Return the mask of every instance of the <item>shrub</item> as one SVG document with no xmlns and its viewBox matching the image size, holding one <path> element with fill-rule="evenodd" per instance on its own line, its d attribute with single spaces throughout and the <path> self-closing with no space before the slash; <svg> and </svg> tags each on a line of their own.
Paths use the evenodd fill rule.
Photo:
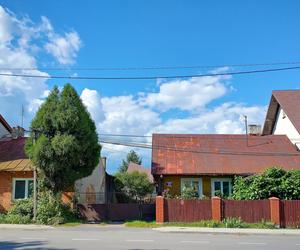
<svg viewBox="0 0 300 250">
<path fill-rule="evenodd" d="M 69 206 L 61 203 L 60 195 L 55 195 L 51 192 L 43 192 L 39 194 L 37 210 L 37 214 L 36 223 L 43 224 L 51 225 L 55 225 L 65 223 L 69 221 L 73 221 L 77 219 L 75 214 L 71 210 Z M 17 224 L 24 224 L 33 223 L 33 199 L 25 199 L 23 200 L 19 200 L 14 203 L 12 207 L 7 214 L 0 215 L 0 223 Z"/>
<path fill-rule="evenodd" d="M 247 200 L 266 199 L 274 196 L 280 199 L 300 199 L 300 170 L 293 170 L 287 171 L 280 168 L 273 167 L 275 168 L 270 168 L 261 174 L 259 174 L 247 177 L 235 177 L 233 190 L 234 190 L 232 197 L 237 200 Z"/>
<path fill-rule="evenodd" d="M 186 187 L 184 187 L 182 191 L 181 198 L 184 199 L 195 199 L 199 198 L 199 194 L 198 193 L 195 189 Z"/>
</svg>

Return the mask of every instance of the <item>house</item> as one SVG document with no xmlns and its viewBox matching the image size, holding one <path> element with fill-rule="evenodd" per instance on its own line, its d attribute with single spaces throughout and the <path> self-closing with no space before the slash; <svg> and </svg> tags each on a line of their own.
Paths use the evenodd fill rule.
<svg viewBox="0 0 300 250">
<path fill-rule="evenodd" d="M 299 110 L 300 104 L 300 90 L 278 90 L 272 92 L 272 94 L 263 129 L 262 135 L 275 135 L 282 134 L 286 135 L 297 148 L 300 149 L 300 114 Z"/>
<path fill-rule="evenodd" d="M 140 173 L 145 173 L 147 175 L 148 179 L 152 184 L 154 181 L 153 177 L 151 173 L 151 169 L 149 168 L 147 168 L 141 165 L 131 162 L 130 162 L 128 166 L 127 172 L 130 173 L 131 173 L 136 171 Z"/>
<path fill-rule="evenodd" d="M 269 167 L 278 166 L 288 169 L 300 169 L 300 154 L 286 135 L 269 135 L 265 136 L 251 135 L 200 134 L 153 134 L 152 141 L 152 173 L 156 182 L 159 187 L 159 194 L 167 190 L 173 195 L 180 195 L 182 191 L 185 187 L 190 187 L 195 189 L 200 197 L 204 196 L 209 197 L 214 196 L 217 192 L 227 196 L 232 193 L 232 182 L 235 175 L 246 176 L 261 172 Z"/>
<path fill-rule="evenodd" d="M 24 199 L 32 196 L 33 192 L 33 165 L 26 155 L 24 149 L 26 139 L 24 136 L 24 131 L 21 127 L 11 128 L 4 118 L 0 114 L 0 196 L 0 213 L 8 210 L 16 199 Z M 105 203 L 105 192 L 106 188 L 105 183 L 106 176 L 105 169 L 105 161 L 102 157 L 99 162 L 99 165 L 94 169 L 93 173 L 89 176 L 76 181 L 75 187 L 65 192 L 63 192 L 62 199 L 64 203 L 72 204 L 74 199 L 74 190 L 81 203 Z"/>
<path fill-rule="evenodd" d="M 300 114 L 299 110 L 300 104 L 300 90 L 282 90 L 278 91 L 273 91 L 267 113 L 262 133 L 246 135 L 187 135 L 165 134 L 154 134 L 152 141 L 152 173 L 159 188 L 160 193 L 166 190 L 175 195 L 180 195 L 184 187 L 194 187 L 200 196 L 212 196 L 219 192 L 225 195 L 230 195 L 232 192 L 232 181 L 234 175 L 241 175 L 245 176 L 261 172 L 268 167 L 277 166 L 287 169 L 300 169 Z"/>
</svg>

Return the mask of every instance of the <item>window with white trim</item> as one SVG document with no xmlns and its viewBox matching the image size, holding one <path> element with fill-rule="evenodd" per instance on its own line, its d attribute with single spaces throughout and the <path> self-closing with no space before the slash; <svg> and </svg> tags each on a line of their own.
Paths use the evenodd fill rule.
<svg viewBox="0 0 300 250">
<path fill-rule="evenodd" d="M 198 194 L 199 197 L 201 197 L 203 196 L 202 187 L 202 179 L 200 178 L 181 178 L 181 193 L 186 188 L 191 188 L 195 190 Z"/>
<path fill-rule="evenodd" d="M 232 193 L 232 182 L 231 178 L 212 178 L 211 181 L 211 186 L 212 196 L 217 196 L 221 195 L 227 197 L 231 195 Z"/>
<path fill-rule="evenodd" d="M 17 178 L 13 179 L 13 197 L 12 195 L 13 200 L 21 199 L 25 199 L 31 197 L 32 197 L 33 191 L 33 179 L 31 178 Z"/>
</svg>

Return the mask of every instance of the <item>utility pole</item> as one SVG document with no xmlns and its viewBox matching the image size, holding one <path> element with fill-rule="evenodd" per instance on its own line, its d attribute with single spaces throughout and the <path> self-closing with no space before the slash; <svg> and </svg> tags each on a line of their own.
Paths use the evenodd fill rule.
<svg viewBox="0 0 300 250">
<path fill-rule="evenodd" d="M 248 116 L 244 115 L 245 128 L 246 138 L 246 142 L 247 148 L 249 144 L 248 143 L 248 124 L 247 117 Z"/>
<path fill-rule="evenodd" d="M 33 185 L 34 183 L 33 192 L 33 221 L 36 222 L 37 208 L 37 178 L 36 167 L 34 164 L 34 181 Z M 34 128 L 33 130 L 33 145 L 35 145 L 36 141 L 36 132 Z"/>
<path fill-rule="evenodd" d="M 22 103 L 21 112 L 21 127 L 24 128 L 23 124 L 24 122 L 24 106 Z"/>
</svg>

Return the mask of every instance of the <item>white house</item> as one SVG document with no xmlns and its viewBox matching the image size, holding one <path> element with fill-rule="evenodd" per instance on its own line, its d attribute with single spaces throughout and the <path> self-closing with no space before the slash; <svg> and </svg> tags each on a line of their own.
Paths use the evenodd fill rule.
<svg viewBox="0 0 300 250">
<path fill-rule="evenodd" d="M 286 135 L 295 146 L 300 150 L 300 90 L 282 90 L 278 91 L 273 91 L 270 102 L 266 117 L 265 123 L 263 128 L 262 135 L 272 135 L 270 134 L 279 135 Z"/>
<path fill-rule="evenodd" d="M 10 126 L 6 121 L 0 113 L 0 139 L 3 138 L 10 137 L 12 132 L 12 128 Z"/>
</svg>

